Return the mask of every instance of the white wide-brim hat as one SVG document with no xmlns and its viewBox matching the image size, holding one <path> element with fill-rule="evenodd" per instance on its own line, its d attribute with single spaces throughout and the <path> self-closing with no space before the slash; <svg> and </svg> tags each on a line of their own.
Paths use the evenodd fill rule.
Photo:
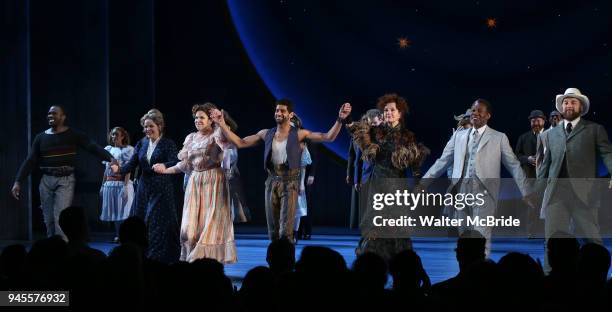
<svg viewBox="0 0 612 312">
<path fill-rule="evenodd" d="M 580 90 L 576 88 L 567 88 L 564 94 L 558 94 L 556 97 L 556 108 L 559 112 L 563 112 L 562 107 L 563 100 L 566 98 L 575 98 L 581 101 L 582 105 L 581 116 L 583 116 L 589 112 L 590 103 L 588 97 L 582 94 Z"/>
</svg>

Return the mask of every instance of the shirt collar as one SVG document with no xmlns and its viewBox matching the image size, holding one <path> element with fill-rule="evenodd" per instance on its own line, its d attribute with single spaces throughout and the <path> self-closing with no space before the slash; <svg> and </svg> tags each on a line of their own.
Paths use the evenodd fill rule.
<svg viewBox="0 0 612 312">
<path fill-rule="evenodd" d="M 482 135 L 484 132 L 488 127 L 486 124 L 485 125 L 481 127 L 478 129 L 473 128 L 473 130 L 474 130 L 478 131 L 479 135 Z M 474 133 L 473 131 L 472 133 Z"/>
<path fill-rule="evenodd" d="M 575 120 L 571 121 L 572 127 L 572 129 L 575 128 L 578 123 L 581 119 L 581 117 L 576 118 Z M 569 121 L 567 120 L 563 120 L 564 123 L 563 126 L 565 130 L 567 127 L 567 125 Z"/>
<path fill-rule="evenodd" d="M 153 141 L 154 140 L 149 139 L 149 144 L 154 146 L 159 143 L 160 140 L 162 136 L 160 135 L 157 140 Z"/>
</svg>

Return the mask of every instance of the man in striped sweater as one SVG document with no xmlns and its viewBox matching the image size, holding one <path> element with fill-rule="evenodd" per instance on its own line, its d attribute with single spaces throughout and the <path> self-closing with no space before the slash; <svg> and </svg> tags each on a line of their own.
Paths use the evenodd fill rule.
<svg viewBox="0 0 612 312">
<path fill-rule="evenodd" d="M 114 162 L 112 156 L 102 147 L 91 140 L 84 134 L 65 125 L 66 116 L 62 106 L 51 106 L 46 117 L 50 128 L 35 137 L 28 156 L 21 165 L 12 188 L 12 195 L 19 201 L 21 190 L 21 185 L 35 168 L 39 168 L 43 173 L 39 187 L 41 204 L 44 220 L 47 230 L 47 236 L 59 235 L 64 236 L 58 224 L 60 212 L 72 204 L 75 183 L 74 168 L 78 146 L 86 150 L 102 160 Z"/>
</svg>

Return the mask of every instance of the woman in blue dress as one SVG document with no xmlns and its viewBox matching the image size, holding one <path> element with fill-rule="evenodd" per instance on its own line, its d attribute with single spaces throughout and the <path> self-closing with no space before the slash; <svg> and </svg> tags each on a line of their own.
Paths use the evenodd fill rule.
<svg viewBox="0 0 612 312">
<path fill-rule="evenodd" d="M 180 256 L 179 233 L 179 226 L 176 207 L 173 180 L 171 176 L 156 173 L 153 168 L 160 167 L 172 167 L 178 163 L 176 144 L 171 140 L 163 137 L 164 123 L 163 113 L 156 109 L 152 109 L 140 119 L 146 137 L 142 139 L 136 144 L 134 154 L 128 162 L 120 167 L 113 165 L 113 171 L 123 174 L 131 172 L 136 166 L 140 167 L 142 173 L 138 182 L 132 214 L 144 220 L 148 231 L 148 247 L 146 253 L 147 258 L 165 263 L 177 262 Z"/>
</svg>

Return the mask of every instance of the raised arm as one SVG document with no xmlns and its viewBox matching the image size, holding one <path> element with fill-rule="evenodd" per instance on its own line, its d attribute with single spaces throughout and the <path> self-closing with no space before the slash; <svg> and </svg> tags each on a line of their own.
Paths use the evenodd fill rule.
<svg viewBox="0 0 612 312">
<path fill-rule="evenodd" d="M 215 108 L 211 114 L 214 122 L 220 126 L 226 139 L 232 143 L 238 148 L 245 148 L 257 145 L 261 141 L 263 141 L 266 134 L 267 133 L 267 129 L 260 130 L 258 133 L 242 138 L 241 138 L 230 130 L 229 126 L 225 123 L 223 112 Z"/>
<path fill-rule="evenodd" d="M 341 106 L 339 111 L 338 118 L 329 131 L 325 133 L 317 132 L 312 132 L 308 130 L 304 129 L 300 130 L 298 134 L 300 142 L 301 141 L 308 139 L 314 142 L 331 142 L 335 140 L 341 129 L 343 123 L 350 114 L 352 109 L 350 103 L 346 103 Z"/>
</svg>

